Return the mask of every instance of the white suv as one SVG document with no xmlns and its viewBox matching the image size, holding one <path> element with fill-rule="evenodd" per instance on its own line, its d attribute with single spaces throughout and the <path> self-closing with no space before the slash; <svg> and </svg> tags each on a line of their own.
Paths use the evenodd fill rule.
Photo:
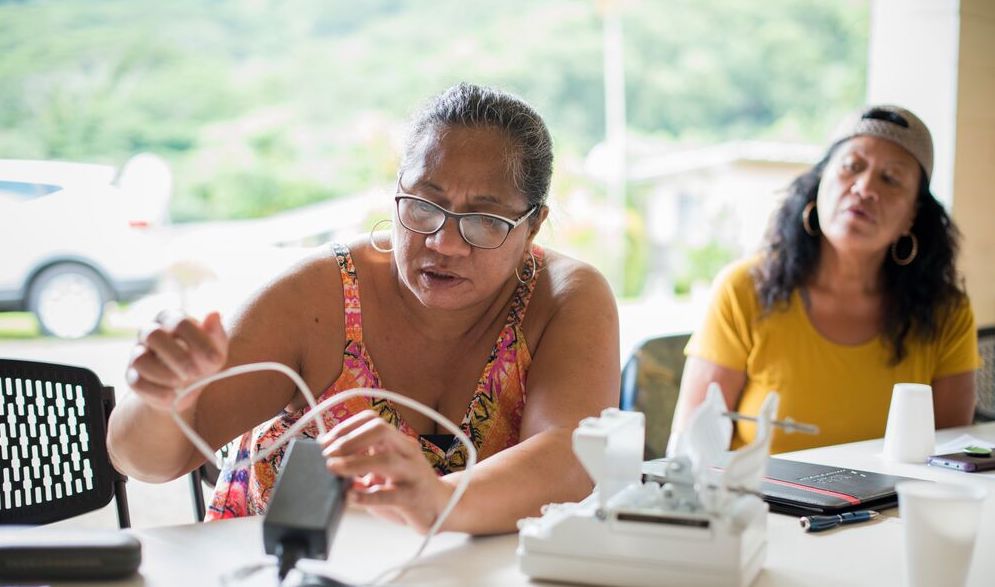
<svg viewBox="0 0 995 587">
<path fill-rule="evenodd" d="M 164 268 L 164 251 L 154 226 L 163 218 L 165 207 L 151 206 L 142 193 L 131 193 L 115 185 L 116 170 L 110 166 L 50 161 L 0 160 L 0 311 L 29 310 L 35 314 L 44 334 L 68 338 L 85 336 L 99 329 L 106 304 L 110 300 L 129 301 L 152 290 Z"/>
</svg>

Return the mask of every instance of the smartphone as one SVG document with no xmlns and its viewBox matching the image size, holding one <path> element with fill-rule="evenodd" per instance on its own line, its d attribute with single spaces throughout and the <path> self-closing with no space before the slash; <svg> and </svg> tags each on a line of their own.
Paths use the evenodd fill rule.
<svg viewBox="0 0 995 587">
<path fill-rule="evenodd" d="M 928 460 L 928 464 L 950 468 L 968 472 L 978 472 L 990 470 L 995 470 L 995 455 L 981 456 L 968 454 L 961 452 L 947 454 L 930 456 Z"/>
</svg>

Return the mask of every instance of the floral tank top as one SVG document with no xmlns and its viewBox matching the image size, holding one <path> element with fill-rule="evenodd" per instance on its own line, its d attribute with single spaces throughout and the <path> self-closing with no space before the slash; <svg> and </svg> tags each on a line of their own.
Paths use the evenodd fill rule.
<svg viewBox="0 0 995 587">
<path fill-rule="evenodd" d="M 542 267 L 543 250 L 535 245 L 532 251 L 537 263 L 525 263 L 524 282 L 516 288 L 505 323 L 488 358 L 460 427 L 474 444 L 480 460 L 518 443 L 525 400 L 525 383 L 531 358 L 521 326 L 534 288 L 533 272 Z M 229 445 L 237 450 L 230 451 L 219 477 L 206 518 L 210 520 L 261 514 L 265 512 L 285 452 L 286 444 L 267 458 L 249 466 L 233 469 L 234 462 L 256 454 L 271 445 L 311 408 L 307 406 L 293 412 L 286 411 L 241 436 Z M 349 249 L 336 243 L 333 248 L 339 267 L 343 286 L 346 342 L 340 376 L 317 399 L 317 403 L 346 390 L 363 387 L 382 389 L 380 377 L 364 345 L 358 279 Z M 467 449 L 458 441 L 444 448 L 422 437 L 404 420 L 392 402 L 368 397 L 355 397 L 330 407 L 321 417 L 327 429 L 364 410 L 371 409 L 406 434 L 419 440 L 424 455 L 440 475 L 464 469 Z M 302 435 L 313 438 L 318 435 L 317 424 L 313 422 L 303 429 Z"/>
</svg>

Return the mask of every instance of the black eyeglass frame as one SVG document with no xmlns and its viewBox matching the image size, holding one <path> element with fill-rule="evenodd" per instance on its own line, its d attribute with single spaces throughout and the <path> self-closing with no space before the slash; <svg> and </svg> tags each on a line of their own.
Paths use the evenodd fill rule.
<svg viewBox="0 0 995 587">
<path fill-rule="evenodd" d="M 398 191 L 395 199 L 397 219 L 404 228 L 418 234 L 427 235 L 432 235 L 441 230 L 449 218 L 455 219 L 462 239 L 469 245 L 473 247 L 488 250 L 500 248 L 506 241 L 512 231 L 527 220 L 539 207 L 534 205 L 522 216 L 515 220 L 494 214 L 482 212 L 474 212 L 462 213 L 452 212 L 429 200 L 409 193 Z M 492 247 L 478 245 L 468 238 L 463 227 L 463 219 L 469 217 L 485 217 L 503 222 L 509 227 L 500 243 Z M 412 200 L 427 204 L 443 213 L 442 221 L 434 230 L 428 231 L 419 230 L 406 225 L 401 217 L 400 206 L 403 199 Z"/>
</svg>

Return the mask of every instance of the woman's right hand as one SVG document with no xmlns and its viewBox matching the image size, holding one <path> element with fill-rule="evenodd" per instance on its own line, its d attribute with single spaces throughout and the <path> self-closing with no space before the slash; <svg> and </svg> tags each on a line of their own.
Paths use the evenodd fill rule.
<svg viewBox="0 0 995 587">
<path fill-rule="evenodd" d="M 202 322 L 179 313 L 165 312 L 158 316 L 155 323 L 143 329 L 132 354 L 126 374 L 127 383 L 143 401 L 158 410 L 171 411 L 177 392 L 197 380 L 220 371 L 226 363 L 229 345 L 228 338 L 217 312 L 211 312 Z M 194 404 L 201 390 L 197 388 L 184 397 L 177 406 L 182 411 Z"/>
</svg>

